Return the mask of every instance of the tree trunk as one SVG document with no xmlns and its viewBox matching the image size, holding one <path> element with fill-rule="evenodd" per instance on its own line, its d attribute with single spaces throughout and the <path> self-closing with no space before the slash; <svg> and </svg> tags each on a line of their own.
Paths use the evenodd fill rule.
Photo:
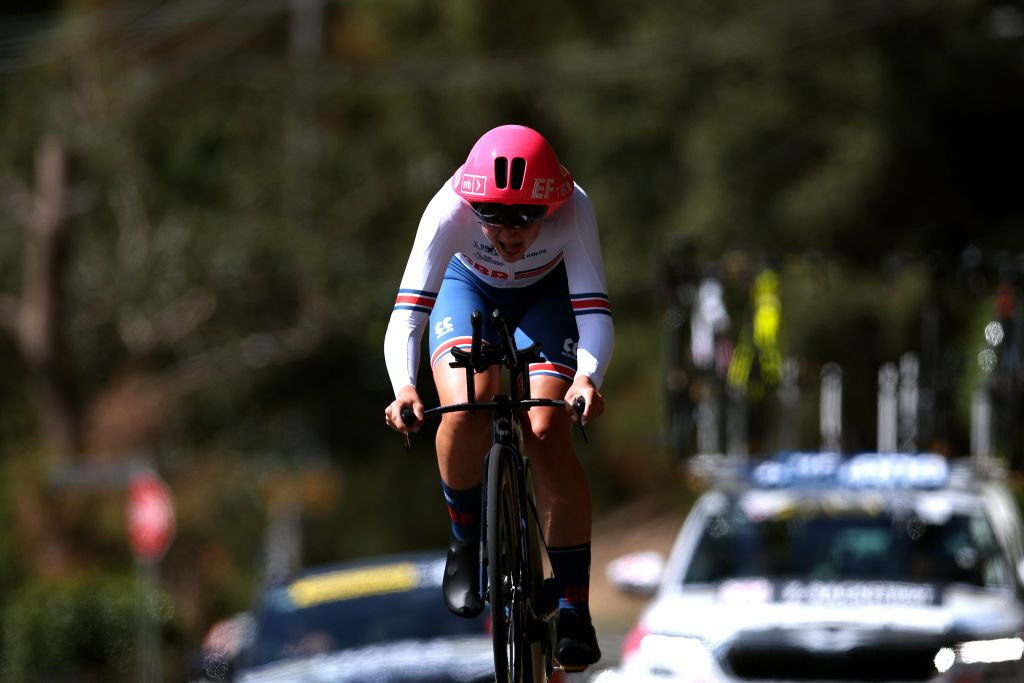
<svg viewBox="0 0 1024 683">
<path fill-rule="evenodd" d="M 22 357 L 29 372 L 30 390 L 37 409 L 41 431 L 52 457 L 59 462 L 79 453 L 82 445 L 81 421 L 63 338 L 63 300 L 62 281 L 68 256 L 69 238 L 66 217 L 68 162 L 64 145 L 56 138 L 48 135 L 40 144 L 36 158 L 36 184 L 33 209 L 28 224 L 23 286 L 17 307 L 15 331 Z"/>
</svg>

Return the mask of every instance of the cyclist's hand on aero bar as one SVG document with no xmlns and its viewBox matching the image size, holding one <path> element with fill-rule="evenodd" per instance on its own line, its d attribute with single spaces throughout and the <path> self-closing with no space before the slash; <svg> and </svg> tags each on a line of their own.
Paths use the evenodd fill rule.
<svg viewBox="0 0 1024 683">
<path fill-rule="evenodd" d="M 582 398 L 586 401 L 584 411 L 581 417 L 583 424 L 587 424 L 601 415 L 604 411 L 604 399 L 592 382 L 589 377 L 582 376 L 575 379 L 573 383 L 566 393 L 564 399 L 569 405 L 568 409 L 574 421 L 579 419 L 572 407 L 577 398 Z"/>
<path fill-rule="evenodd" d="M 385 410 L 385 421 L 388 427 L 402 433 L 417 432 L 422 423 L 424 407 L 416 389 L 410 384 L 400 390 L 396 398 Z M 410 411 L 415 419 L 410 425 L 403 420 L 402 414 L 403 410 Z"/>
</svg>

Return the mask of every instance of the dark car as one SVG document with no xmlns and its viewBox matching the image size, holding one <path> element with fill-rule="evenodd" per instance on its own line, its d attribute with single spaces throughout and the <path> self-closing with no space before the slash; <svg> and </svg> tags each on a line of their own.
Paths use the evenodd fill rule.
<svg viewBox="0 0 1024 683">
<path fill-rule="evenodd" d="M 239 661 L 237 680 L 254 683 L 267 681 L 409 683 L 469 683 L 494 680 L 492 641 L 487 631 L 487 615 L 472 619 L 457 618 L 445 607 L 440 587 L 444 569 L 444 554 L 434 553 L 381 558 L 309 569 L 285 584 L 267 589 L 257 612 L 253 639 Z"/>
</svg>

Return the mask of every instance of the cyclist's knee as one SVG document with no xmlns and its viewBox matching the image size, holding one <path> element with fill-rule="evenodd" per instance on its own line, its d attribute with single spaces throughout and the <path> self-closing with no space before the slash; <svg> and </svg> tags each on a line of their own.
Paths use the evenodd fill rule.
<svg viewBox="0 0 1024 683">
<path fill-rule="evenodd" d="M 528 428 L 525 435 L 527 439 L 542 448 L 552 445 L 561 446 L 569 437 L 571 425 L 570 419 L 560 410 L 539 410 L 535 409 L 530 411 Z"/>
<path fill-rule="evenodd" d="M 453 435 L 470 437 L 469 436 L 486 432 L 490 425 L 490 415 L 486 410 L 474 413 L 460 411 L 445 414 L 442 418 L 439 429 L 446 431 Z"/>
</svg>

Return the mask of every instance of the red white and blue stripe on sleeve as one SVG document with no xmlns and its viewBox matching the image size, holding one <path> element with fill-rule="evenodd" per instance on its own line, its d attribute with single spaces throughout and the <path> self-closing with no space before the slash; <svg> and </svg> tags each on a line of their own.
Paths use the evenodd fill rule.
<svg viewBox="0 0 1024 683">
<path fill-rule="evenodd" d="M 602 292 L 591 292 L 589 293 L 571 294 L 570 297 L 573 310 L 576 316 L 596 314 L 601 314 L 611 316 L 611 307 L 608 295 Z"/>
<path fill-rule="evenodd" d="M 403 310 L 423 313 L 429 315 L 436 301 L 437 293 L 427 291 L 403 288 L 399 290 L 393 310 Z"/>
</svg>

